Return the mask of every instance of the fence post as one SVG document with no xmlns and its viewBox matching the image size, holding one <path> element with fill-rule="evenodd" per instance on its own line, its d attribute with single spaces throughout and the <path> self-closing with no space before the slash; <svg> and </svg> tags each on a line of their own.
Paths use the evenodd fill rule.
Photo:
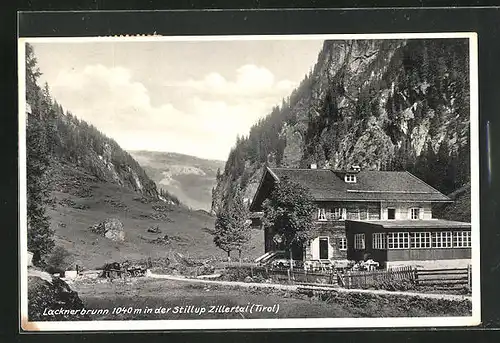
<svg viewBox="0 0 500 343">
<path fill-rule="evenodd" d="M 471 266 L 470 263 L 467 267 L 467 277 L 468 287 L 470 287 L 471 289 L 472 285 L 471 270 Z"/>
<path fill-rule="evenodd" d="M 290 271 L 291 270 L 287 269 L 288 282 L 291 283 L 291 280 Z"/>
<path fill-rule="evenodd" d="M 419 283 L 418 280 L 418 270 L 416 266 L 414 269 L 414 278 L 415 284 L 417 287 Z"/>
</svg>

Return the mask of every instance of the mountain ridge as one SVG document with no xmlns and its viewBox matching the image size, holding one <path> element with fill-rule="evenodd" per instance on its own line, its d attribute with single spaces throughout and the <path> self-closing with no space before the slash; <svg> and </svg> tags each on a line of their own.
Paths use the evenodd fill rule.
<svg viewBox="0 0 500 343">
<path fill-rule="evenodd" d="M 467 39 L 416 39 L 412 40 L 363 40 L 325 41 L 315 66 L 294 91 L 266 117 L 255 124 L 246 137 L 240 137 L 230 153 L 222 175 L 219 179 L 212 196 L 212 212 L 216 213 L 221 204 L 231 197 L 237 187 L 241 187 L 248 199 L 252 199 L 265 166 L 278 167 L 307 168 L 314 163 L 320 168 L 328 167 L 338 169 L 358 165 L 363 169 L 386 170 L 407 170 L 444 194 L 450 193 L 470 182 L 470 122 L 468 48 Z"/>
<path fill-rule="evenodd" d="M 168 155 L 180 157 L 187 157 L 198 160 L 205 161 L 216 162 L 221 163 L 225 163 L 225 160 L 211 159 L 187 154 L 169 151 L 146 150 L 142 149 L 137 150 L 133 149 L 127 149 L 127 151 L 131 154 L 137 154 L 146 153 L 162 155 Z"/>
</svg>

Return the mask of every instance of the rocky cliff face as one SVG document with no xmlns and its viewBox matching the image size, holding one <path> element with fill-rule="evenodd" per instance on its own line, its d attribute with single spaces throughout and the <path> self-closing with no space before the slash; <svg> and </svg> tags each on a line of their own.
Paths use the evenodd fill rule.
<svg viewBox="0 0 500 343">
<path fill-rule="evenodd" d="M 229 196 L 235 184 L 240 184 L 246 191 L 246 197 L 252 198 L 264 166 L 308 167 L 312 162 L 321 167 L 343 168 L 358 165 L 365 169 L 398 170 L 409 170 L 446 194 L 469 182 L 469 81 L 468 42 L 464 40 L 435 39 L 431 40 L 376 40 L 326 41 L 313 70 L 290 96 L 263 121 L 256 124 L 248 137 L 239 141 L 231 153 L 224 172 L 213 192 L 213 212 Z"/>
</svg>

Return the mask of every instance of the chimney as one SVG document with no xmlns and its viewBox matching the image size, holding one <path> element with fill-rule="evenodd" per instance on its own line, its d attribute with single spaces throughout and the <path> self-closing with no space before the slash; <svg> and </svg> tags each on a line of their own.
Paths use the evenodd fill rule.
<svg viewBox="0 0 500 343">
<path fill-rule="evenodd" d="M 311 164 L 310 165 L 310 169 L 317 169 L 317 164 L 315 163 Z"/>
</svg>

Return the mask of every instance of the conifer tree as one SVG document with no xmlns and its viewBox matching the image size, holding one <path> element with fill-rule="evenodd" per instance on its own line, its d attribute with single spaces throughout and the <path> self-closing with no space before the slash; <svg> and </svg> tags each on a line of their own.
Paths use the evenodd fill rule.
<svg viewBox="0 0 500 343">
<path fill-rule="evenodd" d="M 42 92 L 37 84 L 37 79 L 41 75 L 36 64 L 36 59 L 32 48 L 28 43 L 26 46 L 26 99 L 31 108 L 31 113 L 27 114 L 26 132 L 27 192 L 27 220 L 28 250 L 34 254 L 33 262 L 40 265 L 43 261 L 44 256 L 51 252 L 54 246 L 53 232 L 50 228 L 49 220 L 46 214 L 46 207 L 49 197 L 47 174 L 49 163 L 47 132 L 43 122 L 44 113 L 48 108 L 43 106 L 43 96 Z"/>
<path fill-rule="evenodd" d="M 249 241 L 251 236 L 249 220 L 248 221 L 249 211 L 244 201 L 242 192 L 238 186 L 234 192 L 234 197 L 220 208 L 216 215 L 214 241 L 215 245 L 228 254 L 228 260 L 230 260 L 230 253 L 235 250 L 238 251 L 240 262 L 241 260 L 241 253 L 244 247 Z"/>
</svg>

